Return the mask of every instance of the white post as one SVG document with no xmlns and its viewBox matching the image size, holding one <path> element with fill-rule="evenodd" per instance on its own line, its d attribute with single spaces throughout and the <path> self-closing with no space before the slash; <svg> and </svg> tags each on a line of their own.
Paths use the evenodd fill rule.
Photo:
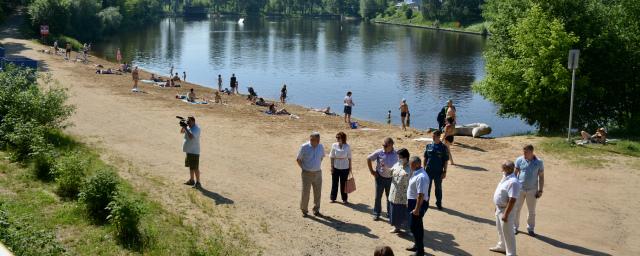
<svg viewBox="0 0 640 256">
<path fill-rule="evenodd" d="M 568 130 L 568 135 L 567 140 L 570 141 L 571 129 L 572 122 L 573 106 L 574 97 L 575 79 L 575 73 L 576 69 L 574 67 L 572 70 L 572 83 L 571 88 L 570 107 L 569 123 Z"/>
</svg>

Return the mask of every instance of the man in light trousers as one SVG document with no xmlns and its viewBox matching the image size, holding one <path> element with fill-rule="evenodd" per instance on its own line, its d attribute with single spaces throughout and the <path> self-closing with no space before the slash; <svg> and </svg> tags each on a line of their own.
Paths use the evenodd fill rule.
<svg viewBox="0 0 640 256">
<path fill-rule="evenodd" d="M 520 184 L 514 174 L 514 163 L 510 161 L 505 161 L 502 165 L 503 176 L 494 193 L 493 201 L 496 206 L 496 210 L 495 214 L 496 218 L 496 225 L 498 232 L 498 240 L 497 245 L 489 250 L 495 252 L 504 253 L 508 256 L 512 256 L 516 255 L 516 244 L 515 233 L 513 228 L 514 218 L 514 213 L 513 209 L 520 192 Z"/>
<path fill-rule="evenodd" d="M 518 157 L 515 162 L 515 174 L 521 185 L 521 192 L 516 203 L 516 212 L 514 226 L 516 235 L 518 232 L 520 217 L 520 213 L 526 201 L 528 211 L 527 224 L 527 230 L 529 235 L 535 237 L 536 235 L 534 231 L 536 214 L 535 212 L 537 200 L 542 196 L 544 184 L 544 168 L 543 161 L 534 154 L 534 149 L 532 145 L 526 145 L 523 149 L 523 156 Z"/>
<path fill-rule="evenodd" d="M 313 188 L 314 202 L 313 212 L 315 216 L 322 216 L 320 212 L 320 206 L 322 182 L 321 163 L 325 155 L 323 146 L 320 142 L 320 134 L 317 132 L 313 132 L 310 136 L 310 141 L 302 145 L 297 156 L 297 161 L 298 165 L 301 169 L 302 187 L 302 193 L 300 207 L 304 218 L 308 216 L 308 206 L 311 188 Z"/>
</svg>

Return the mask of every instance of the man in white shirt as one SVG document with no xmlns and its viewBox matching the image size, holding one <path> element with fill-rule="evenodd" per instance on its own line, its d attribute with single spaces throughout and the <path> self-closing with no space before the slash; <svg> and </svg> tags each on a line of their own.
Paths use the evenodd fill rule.
<svg viewBox="0 0 640 256">
<path fill-rule="evenodd" d="M 349 124 L 351 124 L 351 121 L 352 107 L 355 105 L 352 98 L 352 93 L 350 90 L 345 97 L 344 100 L 344 106 L 345 122 Z"/>
<path fill-rule="evenodd" d="M 321 163 L 325 155 L 323 146 L 320 142 L 320 134 L 317 132 L 313 132 L 310 136 L 310 141 L 302 145 L 298 153 L 296 161 L 301 170 L 302 184 L 302 194 L 300 208 L 304 217 L 308 217 L 308 205 L 311 187 L 313 187 L 314 201 L 314 205 L 313 212 L 315 216 L 322 216 L 320 212 L 320 206 L 322 182 Z"/>
<path fill-rule="evenodd" d="M 190 171 L 190 179 L 184 184 L 191 185 L 195 188 L 201 188 L 200 177 L 199 165 L 200 147 L 200 130 L 199 126 L 197 126 L 195 118 L 192 116 L 187 117 L 187 126 L 182 127 L 180 132 L 184 134 L 183 150 L 186 154 L 185 163 L 185 167 L 188 167 Z"/>
<path fill-rule="evenodd" d="M 512 256 L 516 255 L 516 244 L 515 233 L 513 228 L 515 211 L 513 211 L 514 206 L 519 197 L 521 186 L 514 173 L 515 164 L 510 161 L 505 161 L 502 165 L 503 178 L 498 185 L 494 193 L 493 201 L 496 206 L 496 210 L 495 214 L 496 218 L 496 226 L 498 230 L 498 240 L 497 245 L 489 250 L 495 252 L 504 253 L 508 256 Z"/>
<path fill-rule="evenodd" d="M 429 201 L 428 193 L 430 181 L 429 177 L 421 165 L 422 161 L 419 157 L 414 156 L 409 159 L 410 167 L 412 172 L 407 191 L 408 207 L 410 217 L 409 221 L 410 225 L 410 229 L 414 238 L 414 246 L 407 248 L 408 251 L 415 251 L 413 255 L 420 256 L 424 256 L 424 248 L 423 239 L 424 235 L 423 218 L 428 208 L 428 199 Z"/>
</svg>

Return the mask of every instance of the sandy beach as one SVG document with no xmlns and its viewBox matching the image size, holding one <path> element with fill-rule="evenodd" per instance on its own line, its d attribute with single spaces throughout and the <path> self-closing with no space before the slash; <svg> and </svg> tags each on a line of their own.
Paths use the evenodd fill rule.
<svg viewBox="0 0 640 256">
<path fill-rule="evenodd" d="M 398 255 L 405 255 L 404 248 L 411 245 L 411 237 L 387 233 L 391 226 L 385 221 L 373 222 L 371 214 L 374 196 L 374 182 L 366 167 L 366 156 L 381 146 L 384 137 L 392 137 L 396 142 L 395 149 L 406 148 L 414 155 L 422 156 L 425 143 L 412 140 L 430 135 L 414 129 L 404 133 L 399 127 L 362 121 L 358 122 L 371 130 L 349 130 L 341 116 L 325 116 L 300 106 L 286 105 L 287 110 L 301 118 L 295 119 L 284 116 L 270 116 L 263 113 L 266 108 L 250 105 L 243 96 L 223 96 L 224 104 L 192 105 L 175 99 L 176 93 L 185 94 L 189 88 L 195 88 L 198 97 L 213 98 L 211 89 L 183 82 L 181 88 L 162 88 L 140 82 L 141 93 L 131 93 L 131 75 L 95 75 L 95 64 L 113 68 L 117 65 L 91 56 L 89 65 L 64 61 L 62 57 L 38 52 L 50 48 L 5 34 L 0 40 L 11 54 L 26 56 L 41 61 L 41 69 L 69 91 L 71 104 L 77 107 L 68 132 L 100 150 L 104 159 L 120 168 L 120 175 L 161 203 L 166 209 L 183 215 L 187 222 L 206 232 L 210 223 L 219 223 L 228 230 L 246 232 L 250 240 L 267 255 L 371 255 L 376 245 L 390 245 Z M 518 254 L 524 255 L 640 255 L 640 200 L 638 159 L 616 155 L 601 169 L 578 167 L 565 160 L 538 150 L 537 155 L 545 161 L 546 178 L 544 195 L 537 204 L 537 238 L 521 234 L 517 236 Z M 437 255 L 496 255 L 487 250 L 496 244 L 497 236 L 492 198 L 495 187 L 501 178 L 500 163 L 506 159 L 515 160 L 525 143 L 538 144 L 541 138 L 522 136 L 493 139 L 476 139 L 458 136 L 451 152 L 457 165 L 450 167 L 443 189 L 445 210 L 429 209 L 424 218 L 426 253 Z M 338 131 L 346 132 L 354 154 L 353 166 L 358 189 L 349 197 L 350 205 L 328 203 L 331 180 L 328 157 L 323 163 L 322 211 L 326 218 L 302 218 L 298 208 L 301 188 L 300 171 L 295 162 L 297 150 L 313 130 L 320 131 L 326 151 L 330 148 Z M 183 167 L 182 139 L 175 115 L 195 115 L 202 130 L 202 152 L 200 165 L 203 189 L 200 193 L 182 184 L 188 177 L 188 170 Z M 150 75 L 141 71 L 140 77 L 147 80 Z M 341 95 L 336 95 L 336 101 L 341 101 Z"/>
</svg>

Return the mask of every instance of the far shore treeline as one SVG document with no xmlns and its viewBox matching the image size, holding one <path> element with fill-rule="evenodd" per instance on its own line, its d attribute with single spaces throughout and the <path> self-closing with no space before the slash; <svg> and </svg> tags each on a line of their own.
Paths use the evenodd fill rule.
<svg viewBox="0 0 640 256">
<path fill-rule="evenodd" d="M 499 106 L 499 113 L 506 116 L 519 116 L 542 131 L 552 133 L 565 132 L 568 125 L 571 73 L 567 66 L 567 57 L 569 49 L 579 49 L 581 53 L 576 78 L 573 127 L 592 131 L 597 127 L 605 127 L 615 133 L 640 136 L 640 41 L 640 5 L 636 0 L 422 0 L 420 8 L 395 7 L 399 1 L 389 0 L 5 0 L 0 2 L 0 22 L 11 10 L 21 6 L 26 7 L 30 26 L 29 30 L 35 38 L 41 24 L 48 24 L 52 35 L 49 39 L 61 39 L 60 43 L 72 42 L 76 47 L 80 44 L 74 38 L 82 42 L 98 42 L 103 36 L 157 21 L 164 17 L 184 14 L 184 10 L 203 9 L 211 13 L 225 15 L 302 17 L 315 16 L 351 17 L 368 19 L 379 18 L 394 18 L 411 23 L 415 21 L 452 23 L 464 26 L 478 24 L 490 32 L 488 47 L 485 51 L 487 73 L 484 79 L 474 85 L 474 89 Z"/>
</svg>

